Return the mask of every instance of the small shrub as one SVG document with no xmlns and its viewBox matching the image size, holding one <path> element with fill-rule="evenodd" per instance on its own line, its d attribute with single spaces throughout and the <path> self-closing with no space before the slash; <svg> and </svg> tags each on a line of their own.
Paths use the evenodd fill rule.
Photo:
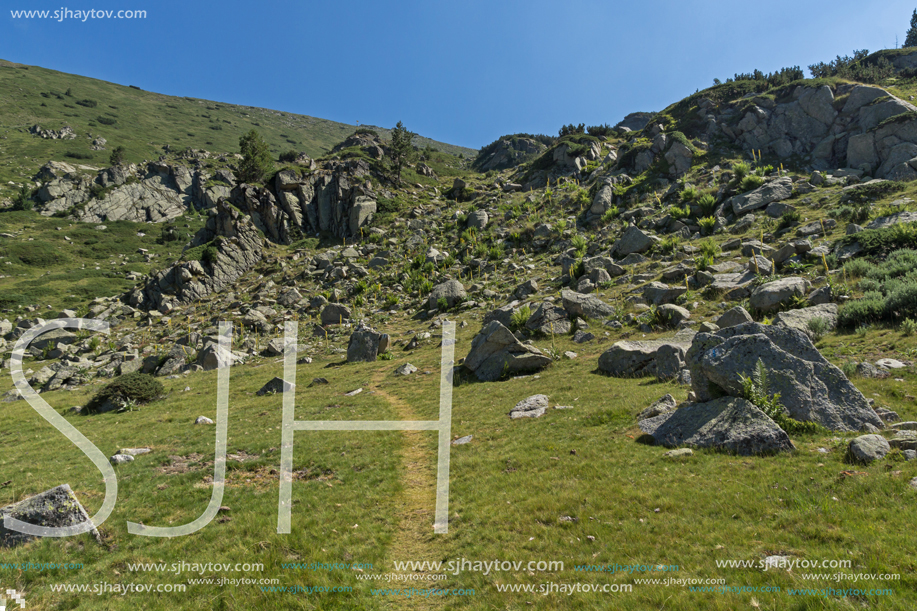
<svg viewBox="0 0 917 611">
<path fill-rule="evenodd" d="M 449 311 L 449 305 L 448 300 L 444 297 L 440 297 L 437 301 L 437 308 L 442 312 Z"/>
<path fill-rule="evenodd" d="M 118 122 L 116 119 L 104 116 L 99 116 L 96 120 L 100 123 L 104 125 L 108 125 L 109 126 L 114 125 Z"/>
<path fill-rule="evenodd" d="M 681 196 L 682 201 L 687 202 L 692 202 L 698 199 L 699 195 L 699 190 L 695 187 L 691 186 L 687 187 L 682 191 Z"/>
<path fill-rule="evenodd" d="M 690 215 L 690 207 L 686 205 L 682 208 L 683 207 L 674 206 L 670 207 L 668 212 L 670 216 L 674 219 L 678 220 L 688 218 Z"/>
<path fill-rule="evenodd" d="M 89 108 L 95 108 L 98 104 L 97 100 L 89 99 L 81 99 L 83 100 L 78 100 L 74 103 Z"/>
<path fill-rule="evenodd" d="M 734 173 L 736 180 L 740 182 L 748 175 L 751 170 L 750 164 L 746 162 L 738 162 L 733 165 L 732 169 Z"/>
<path fill-rule="evenodd" d="M 668 254 L 674 252 L 677 248 L 679 244 L 680 240 L 677 235 L 670 235 L 662 239 L 659 245 L 661 252 Z"/>
<path fill-rule="evenodd" d="M 711 216 L 698 219 L 698 224 L 701 230 L 704 235 L 708 235 L 712 233 L 716 224 L 716 218 Z"/>
<path fill-rule="evenodd" d="M 716 201 L 713 195 L 708 193 L 701 196 L 697 199 L 697 204 L 700 209 L 701 217 L 713 217 L 716 207 Z"/>
<path fill-rule="evenodd" d="M 828 333 L 829 329 L 829 323 L 824 317 L 816 317 L 808 320 L 808 330 L 814 342 L 818 341 Z"/>
<path fill-rule="evenodd" d="M 777 226 L 778 231 L 783 229 L 788 228 L 799 222 L 801 218 L 801 214 L 796 210 L 789 210 L 782 215 L 779 222 Z"/>
<path fill-rule="evenodd" d="M 578 251 L 582 253 L 586 251 L 588 246 L 587 240 L 584 236 L 577 234 L 571 240 L 571 245 Z"/>
<path fill-rule="evenodd" d="M 713 264 L 713 258 L 710 254 L 702 253 L 700 256 L 695 258 L 695 262 L 696 266 L 699 271 L 707 271 Z"/>
<path fill-rule="evenodd" d="M 97 410 L 104 404 L 109 401 L 118 405 L 124 406 L 130 403 L 139 404 L 149 403 L 164 394 L 164 386 L 151 375 L 137 372 L 121 376 L 101 389 L 89 402 L 86 407 L 88 412 L 93 412 Z"/>
<path fill-rule="evenodd" d="M 753 175 L 748 175 L 743 178 L 740 183 L 740 190 L 743 192 L 754 190 L 763 185 L 764 180 L 761 176 Z"/>
<path fill-rule="evenodd" d="M 707 238 L 699 243 L 698 247 L 701 253 L 708 256 L 712 258 L 721 253 L 720 245 L 711 238 Z"/>
<path fill-rule="evenodd" d="M 510 321 L 512 330 L 518 330 L 524 327 L 531 315 L 531 310 L 528 305 L 524 305 L 516 310 L 512 315 Z"/>
<path fill-rule="evenodd" d="M 613 219 L 617 217 L 619 213 L 619 210 L 617 206 L 612 206 L 602 214 L 601 221 L 605 224 L 610 223 Z"/>
<path fill-rule="evenodd" d="M 901 329 L 902 333 L 906 336 L 911 336 L 917 333 L 917 321 L 911 318 L 905 318 L 901 324 Z"/>
<path fill-rule="evenodd" d="M 212 264 L 217 260 L 219 252 L 217 246 L 212 243 L 206 246 L 202 251 L 200 260 L 205 263 Z"/>
</svg>

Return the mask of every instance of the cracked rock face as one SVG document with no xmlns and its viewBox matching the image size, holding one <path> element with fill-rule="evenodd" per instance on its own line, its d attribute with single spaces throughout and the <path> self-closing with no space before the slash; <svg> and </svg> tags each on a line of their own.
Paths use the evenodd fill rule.
<svg viewBox="0 0 917 611">
<path fill-rule="evenodd" d="M 252 220 L 227 203 L 218 203 L 215 214 L 209 218 L 205 227 L 198 232 L 191 244 L 192 247 L 211 244 L 216 248 L 215 255 L 208 260 L 179 261 L 165 270 L 151 276 L 144 287 L 131 293 L 129 299 L 131 306 L 157 310 L 165 303 L 189 304 L 230 286 L 261 259 L 263 241 Z"/>
<path fill-rule="evenodd" d="M 759 359 L 766 366 L 771 394 L 780 393 L 780 401 L 795 420 L 814 422 L 834 431 L 859 431 L 867 424 L 882 428 L 883 424 L 864 397 L 837 367 L 833 366 L 820 354 L 806 334 L 790 328 L 767 326 L 752 322 L 720 330 L 714 333 L 698 333 L 687 353 L 686 361 L 691 373 L 693 389 L 699 401 L 708 401 L 722 393 L 738 398 L 742 393 L 742 376 L 751 376 Z"/>
<path fill-rule="evenodd" d="M 36 538 L 31 535 L 9 530 L 4 527 L 3 522 L 7 515 L 24 522 L 38 526 L 51 527 L 62 527 L 75 526 L 90 520 L 89 516 L 69 486 L 65 484 L 31 497 L 17 503 L 0 508 L 0 547 L 15 547 Z M 97 530 L 93 528 L 89 531 L 100 543 L 101 540 Z"/>
</svg>

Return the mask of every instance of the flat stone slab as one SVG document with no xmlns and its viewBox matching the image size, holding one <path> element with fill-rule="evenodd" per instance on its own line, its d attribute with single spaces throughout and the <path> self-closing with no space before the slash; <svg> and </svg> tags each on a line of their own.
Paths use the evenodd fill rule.
<svg viewBox="0 0 917 611">
<path fill-rule="evenodd" d="M 545 413 L 548 406 L 548 397 L 542 394 L 538 394 L 529 397 L 517 403 L 509 413 L 510 419 L 529 418 L 536 418 L 541 417 Z"/>
</svg>

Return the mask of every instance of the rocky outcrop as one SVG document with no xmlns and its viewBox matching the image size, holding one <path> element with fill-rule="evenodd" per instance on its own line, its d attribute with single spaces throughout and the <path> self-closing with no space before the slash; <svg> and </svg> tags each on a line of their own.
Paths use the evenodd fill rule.
<svg viewBox="0 0 917 611">
<path fill-rule="evenodd" d="M 533 346 L 521 343 L 509 330 L 497 321 L 490 321 L 473 340 L 470 351 L 464 362 L 464 367 L 474 373 L 480 381 L 496 381 L 505 375 L 513 375 L 538 371 L 550 364 L 552 359 Z"/>
<path fill-rule="evenodd" d="M 640 429 L 652 436 L 656 443 L 668 447 L 687 446 L 722 449 L 741 455 L 771 454 L 795 449 L 786 433 L 755 405 L 741 398 L 722 397 L 708 402 L 686 404 L 678 409 L 640 422 Z"/>
<path fill-rule="evenodd" d="M 147 309 L 161 309 L 164 304 L 189 304 L 230 286 L 261 259 L 262 239 L 252 220 L 227 203 L 220 203 L 207 221 L 206 226 L 196 234 L 191 244 L 192 250 L 188 252 L 202 251 L 197 257 L 178 261 L 168 268 L 151 276 L 143 287 L 130 293 L 127 299 L 131 306 Z"/>
<path fill-rule="evenodd" d="M 780 394 L 780 401 L 792 418 L 802 421 L 814 422 L 834 431 L 859 431 L 867 424 L 882 428 L 883 424 L 860 391 L 853 386 L 842 372 L 823 357 L 804 333 L 789 328 L 755 323 L 745 323 L 711 333 L 697 333 L 686 355 L 686 363 L 691 372 L 692 386 L 698 401 L 707 401 L 724 394 L 741 398 L 743 391 L 742 376 L 751 376 L 760 360 L 768 372 L 769 392 Z"/>
<path fill-rule="evenodd" d="M 531 160 L 545 152 L 547 148 L 544 144 L 529 138 L 515 136 L 501 139 L 485 148 L 474 161 L 473 167 L 482 173 L 492 170 L 501 170 L 514 167 Z"/>
</svg>

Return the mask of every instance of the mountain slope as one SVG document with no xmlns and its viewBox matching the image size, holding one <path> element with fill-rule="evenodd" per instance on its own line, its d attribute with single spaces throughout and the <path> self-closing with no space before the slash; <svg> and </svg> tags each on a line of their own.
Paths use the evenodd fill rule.
<svg viewBox="0 0 917 611">
<path fill-rule="evenodd" d="M 293 150 L 315 157 L 324 154 L 354 131 L 355 126 L 307 116 L 267 109 L 227 104 L 194 98 L 169 96 L 81 76 L 0 60 L 0 197 L 8 197 L 15 188 L 7 182 L 18 182 L 33 175 L 42 164 L 51 159 L 76 161 L 91 165 L 108 165 L 110 150 L 119 145 L 126 148 L 126 162 L 158 158 L 167 144 L 175 151 L 190 147 L 220 152 L 237 152 L 240 135 L 254 128 L 260 132 L 275 154 Z M 454 154 L 474 155 L 478 151 L 418 137 L 413 142 L 420 147 L 428 146 Z M 55 132 L 69 125 L 76 134 L 75 139 L 45 139 L 28 132 L 35 125 Z M 105 150 L 91 151 L 92 140 L 99 137 L 106 139 Z M 372 127 L 387 138 L 389 129 Z"/>
</svg>

